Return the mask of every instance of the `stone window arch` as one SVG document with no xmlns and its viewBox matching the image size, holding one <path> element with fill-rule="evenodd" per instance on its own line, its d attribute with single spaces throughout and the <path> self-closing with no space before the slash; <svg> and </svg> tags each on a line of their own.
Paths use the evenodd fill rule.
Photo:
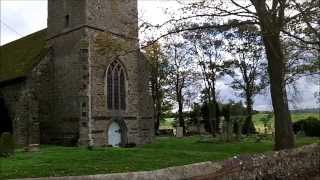
<svg viewBox="0 0 320 180">
<path fill-rule="evenodd" d="M 126 110 L 127 103 L 126 102 L 126 86 L 127 82 L 126 71 L 123 65 L 119 60 L 116 60 L 111 63 L 107 69 L 106 76 L 106 92 L 107 108 L 110 110 Z"/>
</svg>

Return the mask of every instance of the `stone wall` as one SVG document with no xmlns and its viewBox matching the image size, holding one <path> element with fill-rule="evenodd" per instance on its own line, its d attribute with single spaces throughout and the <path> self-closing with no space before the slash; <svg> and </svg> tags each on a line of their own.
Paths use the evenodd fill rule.
<svg viewBox="0 0 320 180">
<path fill-rule="evenodd" d="M 48 41 L 48 43 L 52 50 L 51 58 L 52 58 L 53 73 L 52 82 L 53 87 L 52 100 L 52 115 L 54 122 L 50 128 L 50 138 L 49 142 L 54 144 L 75 145 L 78 143 L 79 135 L 79 126 L 80 121 L 87 128 L 88 114 L 88 96 L 87 91 L 89 82 L 88 73 L 88 63 L 87 52 L 82 50 L 82 39 L 85 38 L 85 29 L 82 28 L 68 33 L 69 34 L 62 34 L 55 38 Z M 87 135 L 84 135 L 83 139 L 87 141 Z M 83 143 L 87 145 L 87 142 Z"/>
<path fill-rule="evenodd" d="M 115 33 L 126 37 L 133 38 L 137 39 L 138 35 L 138 21 L 137 0 L 112 0 L 94 1 L 88 0 L 87 7 L 87 25 L 94 27 Z"/>
<path fill-rule="evenodd" d="M 94 1 L 86 4 L 87 24 L 90 28 L 87 28 L 87 33 L 89 45 L 89 70 L 90 82 L 89 86 L 90 102 L 91 105 L 90 110 L 92 130 L 90 134 L 96 146 L 108 145 L 108 128 L 111 123 L 117 119 L 123 121 L 125 132 L 121 135 L 125 136 L 125 143 L 134 143 L 138 145 L 152 142 L 153 133 L 153 112 L 152 108 L 151 97 L 148 93 L 148 82 L 149 78 L 146 59 L 140 54 L 138 43 L 138 35 L 137 0 L 106 0 L 104 1 Z M 106 99 L 105 82 L 107 67 L 115 60 L 121 61 L 126 71 L 126 110 L 109 110 L 106 105 Z M 128 49 L 118 55 L 116 51 L 109 54 L 103 55 L 98 54 L 96 50 L 96 36 L 104 31 L 110 32 L 115 41 L 122 41 Z"/>
<path fill-rule="evenodd" d="M 23 89 L 25 89 L 26 85 L 26 83 L 25 79 L 21 79 L 21 80 L 6 84 L 1 87 L 0 86 L 0 91 L 6 107 L 8 111 L 10 120 L 12 121 L 13 130 L 13 134 L 17 144 L 19 145 L 23 145 L 26 140 L 24 135 L 25 129 L 25 125 L 22 119 L 23 118 L 17 118 L 16 116 L 17 112 L 22 111 L 23 106 L 19 104 Z M 16 120 L 21 119 L 20 122 Z"/>
<path fill-rule="evenodd" d="M 96 52 L 95 45 L 96 35 L 102 32 L 100 31 L 88 28 L 88 35 L 90 47 L 89 52 L 89 69 L 91 82 L 90 83 L 91 106 L 92 128 L 92 136 L 94 140 L 94 144 L 97 146 L 107 145 L 108 133 L 108 127 L 113 121 L 119 118 L 125 122 L 126 135 L 124 133 L 126 143 L 134 143 L 138 145 L 152 142 L 153 132 L 153 113 L 151 101 L 151 96 L 148 92 L 148 80 L 149 80 L 147 63 L 146 59 L 142 56 L 138 50 L 138 47 L 133 44 L 132 49 L 128 49 L 128 53 L 124 53 L 123 55 L 117 57 L 105 55 L 101 55 Z M 120 61 L 123 65 L 126 71 L 126 110 L 109 110 L 106 105 L 106 93 L 105 89 L 106 85 L 106 72 L 109 65 L 115 60 Z"/>
<path fill-rule="evenodd" d="M 48 0 L 48 37 L 51 38 L 60 34 L 65 33 L 73 29 L 86 24 L 86 13 L 85 9 L 87 1 L 88 0 Z M 69 23 L 67 24 L 66 20 L 67 21 L 68 19 Z"/>
<path fill-rule="evenodd" d="M 23 146 L 27 144 L 40 144 L 40 120 L 42 126 L 46 123 L 50 122 L 50 109 L 49 105 L 51 93 L 50 76 L 51 72 L 50 70 L 49 56 L 47 56 L 42 58 L 41 62 L 29 73 L 22 80 L 13 82 L 6 85 L 0 88 L 2 94 L 5 101 L 5 104 L 9 111 L 10 117 L 12 121 L 13 125 L 13 133 L 17 145 Z M 46 133 L 47 128 L 42 132 Z"/>
<path fill-rule="evenodd" d="M 38 179 L 57 180 L 83 180 L 87 179 L 94 180 L 102 180 L 106 179 L 111 180 L 317 180 L 320 176 L 320 144 L 314 144 L 294 149 L 247 156 L 234 157 L 234 158 L 224 161 L 218 162 L 206 162 L 182 166 L 167 168 L 153 171 L 124 173 L 100 175 L 82 176 L 59 177 L 41 178 Z"/>
<path fill-rule="evenodd" d="M 22 89 L 26 88 L 25 87 L 25 79 L 21 79 L 21 80 L 11 83 L 6 84 L 1 86 L 0 89 L 1 95 L 2 95 L 5 102 L 5 106 L 6 106 L 9 112 L 10 119 L 13 120 L 15 116 L 18 102 L 21 94 Z"/>
<path fill-rule="evenodd" d="M 122 120 L 126 130 L 125 143 L 145 144 L 151 142 L 153 134 L 153 124 L 151 98 L 147 91 L 148 83 L 147 62 L 138 49 L 138 36 L 137 1 L 119 0 L 92 1 L 88 0 L 48 0 L 48 28 L 47 45 L 50 50 L 48 54 L 24 79 L 19 82 L 11 84 L 0 89 L 9 108 L 11 118 L 14 119 L 14 133 L 19 144 L 34 143 L 76 145 L 86 145 L 90 144 L 100 146 L 107 145 L 107 131 L 109 124 L 117 118 Z M 129 44 L 131 52 L 121 56 L 117 57 L 124 65 L 127 71 L 127 90 L 126 95 L 127 109 L 123 111 L 110 111 L 106 108 L 105 87 L 105 73 L 108 66 L 115 59 L 99 55 L 95 50 L 95 36 L 102 31 L 113 31 L 112 35 L 117 37 Z"/>
<path fill-rule="evenodd" d="M 151 88 L 149 84 L 150 78 L 150 69 L 149 64 L 144 54 L 139 51 L 138 53 L 137 51 L 138 66 L 139 78 L 138 78 L 139 103 L 138 108 L 139 112 L 139 116 L 140 122 L 139 121 L 140 130 L 139 135 L 141 144 L 144 144 L 152 142 L 155 133 L 154 130 L 153 106 Z"/>
<path fill-rule="evenodd" d="M 314 144 L 291 150 L 285 150 L 277 152 L 267 153 L 263 154 L 242 156 L 227 160 L 220 163 L 218 168 L 207 174 L 200 175 L 187 179 L 194 180 L 247 180 L 264 179 L 273 180 L 280 179 L 287 180 L 291 179 L 298 180 L 307 180 L 320 175 L 320 144 Z"/>
<path fill-rule="evenodd" d="M 28 91 L 29 100 L 30 107 L 26 113 L 32 118 L 33 124 L 37 125 L 38 132 L 31 130 L 32 134 L 36 135 L 38 136 L 37 140 L 39 142 L 29 142 L 32 144 L 37 143 L 35 144 L 41 143 L 45 144 L 49 142 L 48 138 L 49 136 L 51 127 L 54 122 L 52 116 L 52 104 L 53 86 L 52 82 L 53 70 L 51 52 L 48 52 L 47 54 L 40 62 L 32 71 L 27 77 L 27 86 L 25 90 Z"/>
</svg>

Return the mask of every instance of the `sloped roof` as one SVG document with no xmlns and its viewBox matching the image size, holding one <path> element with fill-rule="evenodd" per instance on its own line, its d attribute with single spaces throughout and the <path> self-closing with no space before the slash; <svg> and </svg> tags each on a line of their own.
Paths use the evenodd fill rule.
<svg viewBox="0 0 320 180">
<path fill-rule="evenodd" d="M 48 50 L 46 46 L 46 40 L 47 30 L 46 29 L 39 31 L 22 38 L 0 47 L 0 83 L 6 81 L 14 80 L 15 79 L 26 76 L 40 61 L 42 57 L 46 55 Z"/>
</svg>

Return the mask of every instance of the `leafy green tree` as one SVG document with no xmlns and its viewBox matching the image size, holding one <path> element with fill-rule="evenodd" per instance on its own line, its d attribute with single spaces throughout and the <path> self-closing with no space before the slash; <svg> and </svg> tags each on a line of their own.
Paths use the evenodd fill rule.
<svg viewBox="0 0 320 180">
<path fill-rule="evenodd" d="M 193 59 L 189 55 L 189 53 L 186 47 L 186 43 L 182 42 L 178 42 L 171 38 L 172 39 L 168 39 L 166 45 L 164 46 L 165 50 L 166 57 L 168 58 L 169 66 L 169 71 L 167 75 L 168 85 L 168 91 L 171 98 L 176 103 L 178 108 L 177 119 L 179 123 L 179 126 L 183 128 L 183 131 L 185 135 L 185 123 L 183 110 L 185 105 L 187 101 L 186 101 L 190 94 L 189 87 L 194 84 L 196 77 L 196 73 L 193 72 L 194 66 Z"/>
<path fill-rule="evenodd" d="M 229 40 L 229 46 L 230 52 L 232 56 L 233 65 L 230 67 L 234 70 L 238 70 L 240 72 L 234 71 L 230 74 L 233 78 L 233 81 L 231 83 L 231 87 L 237 91 L 240 91 L 239 95 L 244 98 L 245 98 L 247 118 L 242 127 L 242 134 L 251 134 L 256 132 L 252 119 L 254 99 L 254 96 L 258 94 L 263 89 L 268 85 L 262 80 L 266 73 L 265 68 L 266 65 L 264 60 L 264 51 L 262 43 L 262 39 L 258 35 L 256 26 L 250 25 L 244 25 L 237 28 L 232 29 L 226 36 Z"/>
<path fill-rule="evenodd" d="M 192 110 L 190 112 L 190 119 L 191 123 L 196 125 L 198 129 L 198 133 L 200 134 L 200 125 L 201 123 L 199 118 L 201 115 L 201 107 L 199 103 L 194 103 L 192 106 Z"/>
<path fill-rule="evenodd" d="M 216 135 L 216 134 L 213 127 L 214 126 L 216 127 L 216 131 L 220 130 L 219 127 L 220 123 L 220 118 L 222 116 L 220 108 L 220 104 L 218 103 L 215 104 L 215 105 L 211 103 L 206 100 L 201 102 L 203 102 L 203 104 L 201 106 L 201 115 L 203 119 L 205 126 L 206 131 L 212 133 L 213 137 L 217 136 Z M 215 120 L 216 121 L 213 121 L 213 117 L 216 117 L 219 121 Z M 212 114 L 216 112 L 218 113 L 216 114 Z"/>
<path fill-rule="evenodd" d="M 227 71 L 229 71 L 228 67 L 232 64 L 225 60 L 224 54 L 225 48 L 225 43 L 221 35 L 222 33 L 218 31 L 195 31 L 193 32 L 188 32 L 184 34 L 184 38 L 188 40 L 190 44 L 190 50 L 193 56 L 198 60 L 198 64 L 201 70 L 201 78 L 203 81 L 205 86 L 204 91 L 205 96 L 207 102 L 209 114 L 208 118 L 210 127 L 212 135 L 215 136 L 219 129 L 220 116 L 219 107 L 217 99 L 217 91 L 216 84 L 218 79 L 225 75 Z"/>
<path fill-rule="evenodd" d="M 161 118 L 163 118 L 163 113 L 171 108 L 170 104 L 165 99 L 165 87 L 167 84 L 166 75 L 167 77 L 169 64 L 167 58 L 164 56 L 163 51 L 160 44 L 158 43 L 154 43 L 149 46 L 145 49 L 145 53 L 149 63 L 150 67 L 150 82 L 153 101 L 153 106 L 155 121 L 155 130 L 156 134 L 159 129 L 160 123 Z"/>
<path fill-rule="evenodd" d="M 173 29 L 169 34 L 185 31 L 216 29 L 222 30 L 232 27 L 251 24 L 256 25 L 261 35 L 265 49 L 268 64 L 267 68 L 270 81 L 270 90 L 273 108 L 275 116 L 275 149 L 294 148 L 294 136 L 292 128 L 291 116 L 289 110 L 285 79 L 286 71 L 286 62 L 283 45 L 283 38 L 293 38 L 304 44 L 319 48 L 320 43 L 319 36 L 319 25 L 318 20 L 320 7 L 317 0 L 308 0 L 299 2 L 292 0 L 247 0 L 243 1 L 227 0 L 201 0 L 188 3 L 183 10 L 186 15 L 178 20 L 172 20 L 167 23 L 174 22 L 176 28 L 178 22 L 182 22 L 182 27 Z M 303 22 L 308 26 L 308 31 L 301 30 Z M 198 26 L 194 25 L 194 21 L 197 21 Z M 188 12 L 192 12 L 191 16 Z M 188 27 L 187 23 L 191 23 Z"/>
<path fill-rule="evenodd" d="M 267 134 L 268 132 L 268 127 L 272 121 L 273 115 L 274 114 L 270 113 L 266 115 L 261 118 L 260 121 L 263 123 L 264 127 L 264 133 Z"/>
</svg>

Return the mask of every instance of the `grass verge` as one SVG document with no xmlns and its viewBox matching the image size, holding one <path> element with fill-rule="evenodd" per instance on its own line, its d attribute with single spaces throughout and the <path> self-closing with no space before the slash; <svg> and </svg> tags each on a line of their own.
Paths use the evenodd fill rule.
<svg viewBox="0 0 320 180">
<path fill-rule="evenodd" d="M 21 151 L 17 152 L 15 156 L 4 159 L 0 159 L 0 179 L 34 177 L 59 176 L 84 175 L 113 173 L 135 171 L 141 171 L 158 169 L 168 167 L 188 164 L 205 161 L 216 161 L 226 159 L 241 154 L 249 154 L 265 152 L 272 150 L 273 144 L 271 140 L 265 140 L 259 143 L 255 143 L 255 138 L 246 138 L 239 142 L 224 143 L 214 139 L 209 142 L 201 141 L 202 137 L 197 136 L 193 137 L 177 138 L 172 137 L 168 138 L 157 138 L 153 144 L 146 145 L 142 147 L 126 149 L 124 148 L 97 148 L 91 151 L 85 148 L 72 147 L 42 146 L 39 152 L 30 153 Z M 297 140 L 297 146 L 319 142 L 319 138 L 299 137 Z"/>
</svg>

